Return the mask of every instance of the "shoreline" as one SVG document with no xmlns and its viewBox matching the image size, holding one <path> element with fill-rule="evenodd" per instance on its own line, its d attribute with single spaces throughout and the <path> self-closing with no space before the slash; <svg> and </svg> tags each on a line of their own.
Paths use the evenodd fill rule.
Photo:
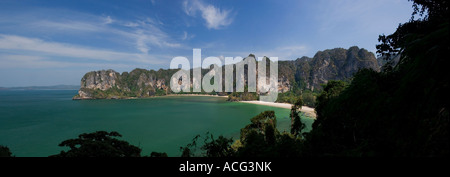
<svg viewBox="0 0 450 177">
<path fill-rule="evenodd" d="M 137 99 L 145 99 L 161 97 L 181 96 L 196 96 L 213 97 L 228 98 L 228 96 L 209 95 L 207 95 L 209 94 L 170 94 L 166 95 L 155 96 L 145 97 L 118 97 L 104 98 L 100 98 L 82 97 L 78 97 L 76 96 L 72 97 L 72 100 L 97 100 L 108 99 L 115 100 L 113 99 L 120 100 Z"/>
<path fill-rule="evenodd" d="M 166 97 L 185 96 L 187 97 L 192 96 L 215 97 L 224 98 L 228 98 L 228 96 L 223 96 L 204 94 L 170 94 L 161 96 L 156 96 L 141 98 L 136 97 L 116 98 L 111 98 L 114 99 L 141 99 L 162 97 Z M 251 101 L 238 101 L 238 102 L 244 103 L 261 105 L 273 107 L 288 109 L 291 109 L 292 105 L 293 104 L 286 103 L 266 102 L 255 100 Z M 317 115 L 316 114 L 314 108 L 313 108 L 306 106 L 302 106 L 301 110 L 300 111 L 304 113 L 308 117 L 315 119 Z M 95 100 L 97 99 L 89 98 L 71 98 L 74 100 Z"/>
<path fill-rule="evenodd" d="M 200 94 L 168 94 L 170 95 L 158 96 L 154 96 L 157 97 L 172 96 L 202 96 L 213 97 L 217 97 L 228 98 L 228 96 L 220 96 L 216 95 Z"/>
<path fill-rule="evenodd" d="M 267 106 L 276 107 L 280 108 L 291 109 L 292 105 L 293 104 L 285 103 L 276 103 L 272 102 L 254 101 L 240 101 L 238 102 L 245 103 L 254 104 Z M 301 110 L 299 110 L 309 117 L 315 119 L 317 115 L 316 114 L 314 108 L 313 108 L 306 106 L 302 106 Z"/>
</svg>

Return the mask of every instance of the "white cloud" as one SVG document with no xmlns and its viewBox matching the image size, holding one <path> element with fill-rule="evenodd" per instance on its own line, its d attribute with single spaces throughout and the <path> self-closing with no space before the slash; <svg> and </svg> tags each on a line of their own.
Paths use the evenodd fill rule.
<svg viewBox="0 0 450 177">
<path fill-rule="evenodd" d="M 184 2 L 183 0 L 183 4 L 184 12 L 188 15 L 193 16 L 195 15 L 195 11 L 198 9 L 194 9 L 195 6 L 191 4 L 188 4 L 191 2 L 187 0 L 185 0 Z M 190 1 L 192 2 L 193 2 L 195 1 Z"/>
<path fill-rule="evenodd" d="M 185 31 L 184 30 L 182 40 L 186 40 L 188 36 L 188 33 Z"/>
<path fill-rule="evenodd" d="M 187 33 L 189 32 L 183 31 L 183 37 L 182 35 L 181 40 L 185 41 L 183 40 L 189 40 L 195 37 L 195 36 L 196 35 L 192 34 Z"/>
<path fill-rule="evenodd" d="M 102 27 L 97 24 L 93 23 L 86 22 L 80 21 L 73 21 L 69 20 L 63 21 L 52 21 L 45 20 L 41 21 L 37 21 L 30 24 L 31 27 L 36 28 L 43 28 L 50 29 L 53 31 L 65 31 L 63 32 L 71 31 L 96 32 L 101 31 Z"/>
<path fill-rule="evenodd" d="M 142 20 L 134 21 L 130 21 L 112 20 L 110 16 L 105 17 L 107 18 L 94 18 L 90 20 L 79 21 L 75 20 L 70 20 L 48 21 L 50 20 L 32 22 L 31 26 L 36 29 L 44 31 L 60 32 L 66 35 L 74 34 L 79 35 L 91 35 L 91 33 L 97 33 L 99 36 L 112 34 L 117 35 L 121 42 L 132 43 L 136 46 L 136 49 L 144 54 L 148 54 L 151 48 L 176 48 L 181 46 L 181 44 L 177 43 L 171 36 L 160 28 L 163 23 L 158 20 L 156 20 L 147 17 Z M 111 26 L 106 24 L 114 23 L 118 25 L 116 26 Z M 121 28 L 117 26 L 122 26 L 128 28 Z"/>
<path fill-rule="evenodd" d="M 279 57 L 280 60 L 289 60 L 299 58 L 305 55 L 308 51 L 308 47 L 304 45 L 295 45 L 291 46 L 287 46 L 281 47 L 276 48 L 272 55 L 272 56 Z"/>
<path fill-rule="evenodd" d="M 132 68 L 133 66 L 127 64 L 107 63 L 100 63 L 86 62 L 88 63 L 80 62 L 59 61 L 51 60 L 50 58 L 46 57 L 30 55 L 0 55 L 0 68 L 25 68 L 29 69 L 36 68 L 58 68 L 73 67 L 90 68 L 94 67 L 95 68 Z"/>
<path fill-rule="evenodd" d="M 202 18 L 204 19 L 206 23 L 206 27 L 209 29 L 219 29 L 226 26 L 230 25 L 233 21 L 233 20 L 230 16 L 230 14 L 231 10 L 226 10 L 214 7 L 213 5 L 203 3 L 203 2 L 197 0 L 191 1 L 189 1 L 185 0 L 183 3 L 184 11 L 187 15 L 191 16 L 195 16 L 196 12 L 200 10 Z"/>
<path fill-rule="evenodd" d="M 148 53 L 151 49 L 151 47 L 166 48 L 177 48 L 181 46 L 181 44 L 174 42 L 170 42 L 173 41 L 171 37 L 170 36 L 155 25 L 153 24 L 141 21 L 140 24 L 140 28 L 138 28 L 131 34 L 126 34 L 131 38 L 132 38 L 136 40 L 136 45 L 137 49 L 143 53 L 148 54 Z"/>
<path fill-rule="evenodd" d="M 138 50 L 142 52 L 143 53 L 148 54 L 149 48 L 146 43 L 147 36 L 143 35 L 139 35 L 137 39 L 136 45 Z"/>
<path fill-rule="evenodd" d="M 219 58 L 223 61 L 222 59 L 226 57 L 240 57 L 244 58 L 248 56 L 250 55 L 248 54 L 253 54 L 257 57 L 263 57 L 265 56 L 270 58 L 275 57 L 277 57 L 279 61 L 288 60 L 294 60 L 298 58 L 300 58 L 306 55 L 311 50 L 309 46 L 296 44 L 297 45 L 286 45 L 279 47 L 275 47 L 271 49 L 265 50 L 258 49 L 254 50 L 250 49 L 251 50 L 228 51 L 221 51 L 213 50 L 218 47 L 217 45 L 213 44 L 210 45 L 212 46 L 207 46 L 213 48 L 210 50 L 204 50 L 208 48 L 202 47 L 202 57 L 211 56 L 215 56 Z M 313 56 L 308 56 L 311 57 Z"/>
<path fill-rule="evenodd" d="M 128 22 L 124 24 L 124 26 L 129 27 L 136 27 L 141 26 L 137 23 L 132 22 Z"/>
<path fill-rule="evenodd" d="M 109 16 L 107 16 L 104 20 L 104 24 L 109 24 L 113 23 L 113 19 Z"/>
<path fill-rule="evenodd" d="M 52 42 L 48 42 L 40 39 L 34 38 L 20 37 L 22 36 L 6 35 L 0 34 L 0 50 L 13 51 L 18 51 L 21 53 L 31 53 L 35 56 L 56 57 L 61 58 L 59 57 L 75 58 L 95 60 L 108 61 L 130 62 L 130 61 L 149 64 L 154 63 L 162 63 L 149 55 L 145 54 L 137 53 L 132 53 L 120 52 L 103 49 L 96 49 L 62 43 Z M 33 58 L 28 58 L 31 62 Z M 38 59 L 40 58 L 34 58 L 34 60 Z"/>
<path fill-rule="evenodd" d="M 220 9 L 216 8 L 211 5 L 209 5 L 206 7 L 201 9 L 202 13 L 202 17 L 206 20 L 208 29 L 209 28 L 218 29 L 223 26 L 228 26 L 233 21 L 229 18 L 228 17 L 229 11 L 225 10 L 221 11 Z"/>
<path fill-rule="evenodd" d="M 253 54 L 257 57 L 261 57 L 266 56 L 270 58 L 271 57 L 278 57 L 279 60 L 293 60 L 297 58 L 299 58 L 303 56 L 310 51 L 309 47 L 305 45 L 289 45 L 287 46 L 277 47 L 273 49 L 269 50 L 256 50 L 252 51 L 252 50 L 247 51 L 229 52 L 223 52 L 221 53 L 225 53 L 230 56 L 237 56 L 246 57 L 251 53 Z"/>
<path fill-rule="evenodd" d="M 164 46 L 173 47 L 171 48 L 176 48 L 181 47 L 181 44 L 177 43 L 171 43 L 163 41 L 164 42 L 162 42 Z"/>
</svg>

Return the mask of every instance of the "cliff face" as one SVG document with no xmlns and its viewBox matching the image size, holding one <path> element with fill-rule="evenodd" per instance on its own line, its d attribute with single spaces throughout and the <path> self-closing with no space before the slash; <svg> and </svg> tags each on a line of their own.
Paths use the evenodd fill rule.
<svg viewBox="0 0 450 177">
<path fill-rule="evenodd" d="M 134 97 L 147 97 L 157 95 L 164 95 L 168 90 L 169 79 L 176 70 L 159 70 L 159 71 L 140 69 L 136 69 L 129 73 L 125 72 L 121 74 L 113 70 L 108 70 L 94 71 L 86 73 L 81 80 L 81 87 L 74 99 L 116 99 Z"/>
<path fill-rule="evenodd" d="M 352 47 L 348 49 L 336 48 L 317 52 L 313 58 L 305 57 L 300 58 L 294 61 L 282 61 L 279 65 L 281 66 L 279 70 L 281 76 L 289 77 L 289 75 L 295 76 L 291 80 L 295 81 L 301 89 L 302 88 L 311 90 L 320 89 L 322 84 L 326 84 L 330 80 L 345 80 L 350 78 L 361 68 L 369 68 L 379 72 L 380 68 L 374 54 L 364 49 L 360 49 L 357 47 Z"/>
<path fill-rule="evenodd" d="M 103 91 L 107 90 L 111 88 L 116 85 L 116 80 L 119 80 L 120 74 L 116 72 L 113 70 L 104 70 L 100 71 L 93 71 L 85 74 L 81 81 L 81 88 L 95 89 L 99 89 Z"/>
<path fill-rule="evenodd" d="M 317 52 L 313 58 L 303 57 L 293 61 L 279 61 L 278 66 L 278 91 L 281 93 L 289 91 L 295 86 L 304 89 L 315 90 L 321 88 L 321 84 L 325 84 L 330 80 L 343 80 L 350 79 L 356 71 L 362 68 L 370 68 L 376 71 L 381 70 L 378 62 L 373 53 L 367 51 L 367 50 L 356 47 L 352 47 L 348 49 L 337 48 Z M 121 74 L 112 70 L 93 71 L 85 74 L 81 80 L 81 87 L 74 99 L 97 99 L 101 98 L 112 99 L 116 99 L 132 97 L 146 97 L 158 95 L 164 95 L 170 92 L 169 83 L 171 77 L 177 70 L 165 70 L 161 69 L 157 71 L 141 69 L 135 69 L 129 73 L 125 72 Z M 247 83 L 248 78 L 247 73 L 248 69 L 246 66 L 244 79 Z M 209 70 L 203 69 L 202 75 L 206 74 Z M 191 76 L 191 84 L 193 78 Z"/>
<path fill-rule="evenodd" d="M 314 88 L 320 88 L 320 84 L 327 83 L 328 80 L 344 80 L 352 77 L 354 73 L 363 68 L 370 68 L 374 70 L 379 71 L 379 67 L 378 62 L 373 54 L 364 49 L 360 49 L 357 47 L 352 47 L 348 50 L 337 48 L 339 49 L 326 50 L 322 52 L 318 52 L 314 57 L 311 64 L 311 68 L 312 68 L 310 72 L 311 76 L 310 85 L 311 85 L 310 89 L 314 91 Z"/>
</svg>

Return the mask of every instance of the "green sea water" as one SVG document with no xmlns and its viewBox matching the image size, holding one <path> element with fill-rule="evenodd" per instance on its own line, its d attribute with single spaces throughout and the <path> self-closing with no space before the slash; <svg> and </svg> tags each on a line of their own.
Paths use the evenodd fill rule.
<svg viewBox="0 0 450 177">
<path fill-rule="evenodd" d="M 122 139 L 142 148 L 142 155 L 149 155 L 152 151 L 167 152 L 169 156 L 180 156 L 179 146 L 184 146 L 191 141 L 196 134 L 204 135 L 208 131 L 216 136 L 221 135 L 238 139 L 240 129 L 249 124 L 252 117 L 266 110 L 274 110 L 277 116 L 278 128 L 281 132 L 288 129 L 290 124 L 288 109 L 270 107 L 266 106 L 234 102 L 227 102 L 225 97 L 181 96 L 159 97 L 144 99 L 116 100 L 81 100 L 75 101 L 70 98 L 78 92 L 74 90 L 27 90 L 9 91 L 0 91 L 0 145 L 8 146 L 14 155 L 20 157 L 24 156 L 29 157 L 50 156 L 66 149 L 58 146 L 59 143 L 67 139 L 76 138 L 79 134 L 92 132 L 100 130 L 116 131 L 123 135 Z M 302 121 L 307 125 L 307 130 L 310 129 L 313 119 L 303 117 Z"/>
</svg>

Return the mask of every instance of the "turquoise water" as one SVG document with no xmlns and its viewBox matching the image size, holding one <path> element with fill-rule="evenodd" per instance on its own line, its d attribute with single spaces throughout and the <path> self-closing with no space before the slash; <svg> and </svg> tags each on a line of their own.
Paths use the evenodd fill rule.
<svg viewBox="0 0 450 177">
<path fill-rule="evenodd" d="M 46 156 L 56 154 L 65 149 L 57 145 L 65 139 L 75 138 L 80 134 L 101 130 L 116 131 L 123 135 L 122 139 L 142 148 L 142 155 L 149 155 L 152 151 L 167 152 L 169 156 L 180 156 L 179 146 L 185 146 L 197 133 L 202 135 L 209 131 L 215 135 L 224 135 L 230 137 L 238 138 L 240 129 L 249 123 L 252 117 L 266 110 L 274 110 L 276 114 L 280 131 L 287 130 L 290 124 L 288 109 L 276 108 L 266 106 L 225 101 L 225 98 L 196 96 L 188 97 L 159 97 L 144 99 L 120 100 L 71 100 L 72 96 L 76 94 L 76 90 L 41 90 L 37 91 L 0 91 L 0 145 L 8 146 L 15 156 Z M 313 119 L 303 119 L 309 129 Z"/>
</svg>

